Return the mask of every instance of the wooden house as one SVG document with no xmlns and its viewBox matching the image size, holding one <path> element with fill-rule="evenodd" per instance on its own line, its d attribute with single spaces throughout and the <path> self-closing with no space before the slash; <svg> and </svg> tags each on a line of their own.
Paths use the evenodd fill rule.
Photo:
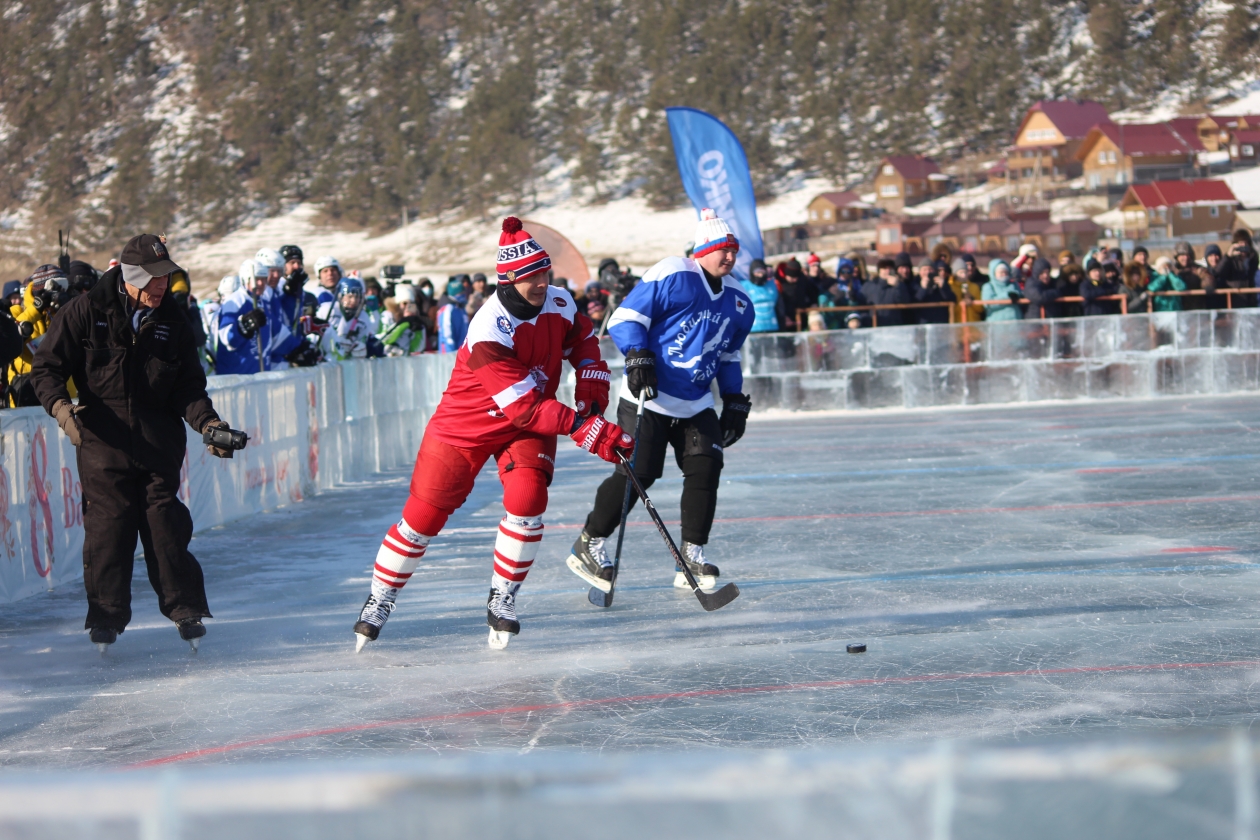
<svg viewBox="0 0 1260 840">
<path fill-rule="evenodd" d="M 1111 184 L 1127 184 L 1192 177 L 1195 173 L 1196 152 L 1202 149 L 1196 135 L 1193 139 L 1194 147 L 1168 123 L 1136 124 L 1118 124 L 1107 120 L 1092 127 L 1077 149 L 1076 158 L 1081 164 L 1087 186 L 1094 189 Z"/>
<path fill-rule="evenodd" d="M 1256 166 L 1260 161 L 1260 129 L 1249 129 L 1245 130 L 1231 130 L 1228 149 L 1233 166 L 1246 167 Z"/>
<path fill-rule="evenodd" d="M 1117 208 L 1122 212 L 1124 239 L 1171 240 L 1209 235 L 1227 235 L 1234 225 L 1234 213 L 1240 204 L 1225 181 L 1216 180 L 1184 181 L 1176 180 L 1131 185 Z"/>
<path fill-rule="evenodd" d="M 899 212 L 906 207 L 943 195 L 948 187 L 949 180 L 932 159 L 921 155 L 885 156 L 876 171 L 874 182 L 877 208 L 890 212 Z"/>
<path fill-rule="evenodd" d="M 1006 175 L 1012 181 L 1044 180 L 1061 181 L 1077 177 L 1081 174 L 1081 163 L 1075 156 L 1078 147 L 1094 125 L 1109 119 L 1106 108 L 1097 102 L 1074 100 L 1047 100 L 1034 103 L 1025 114 L 1016 132 L 1014 143 L 1006 154 Z"/>
<path fill-rule="evenodd" d="M 866 219 L 875 214 L 874 206 L 861 201 L 858 195 L 851 191 L 821 193 L 808 204 L 808 225 L 813 226 L 824 226 Z"/>
</svg>

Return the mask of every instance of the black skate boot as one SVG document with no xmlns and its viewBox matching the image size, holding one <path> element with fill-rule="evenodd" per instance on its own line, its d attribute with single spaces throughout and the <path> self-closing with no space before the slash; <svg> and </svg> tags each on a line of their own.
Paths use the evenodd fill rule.
<svg viewBox="0 0 1260 840">
<path fill-rule="evenodd" d="M 94 627 L 90 629 L 90 639 L 92 643 L 96 645 L 100 653 L 104 654 L 110 645 L 116 642 L 118 636 L 118 632 L 110 628 L 100 627 Z"/>
<path fill-rule="evenodd" d="M 717 567 L 705 561 L 703 546 L 684 541 L 682 548 L 682 555 L 701 590 L 707 591 L 716 588 L 717 582 L 720 572 Z M 676 572 L 674 583 L 675 588 L 690 589 L 690 585 L 680 567 L 676 566 Z"/>
<path fill-rule="evenodd" d="M 193 653 L 198 652 L 199 640 L 206 635 L 206 629 L 200 618 L 190 618 L 181 620 L 177 624 L 179 634 L 181 638 L 189 643 Z"/>
<path fill-rule="evenodd" d="M 590 585 L 606 593 L 611 591 L 616 572 L 612 559 L 608 556 L 605 546 L 606 538 L 592 537 L 584 529 L 573 545 L 571 554 L 565 562 L 571 570 Z"/>
<path fill-rule="evenodd" d="M 356 643 L 356 653 L 361 651 L 368 641 L 374 641 L 378 638 L 380 631 L 392 612 L 395 608 L 396 589 L 389 589 L 385 595 L 379 598 L 375 593 L 370 594 L 361 612 L 359 619 L 354 626 L 354 631 L 357 636 Z"/>
<path fill-rule="evenodd" d="M 490 629 L 488 643 L 492 649 L 500 650 L 506 647 L 511 637 L 519 633 L 520 627 L 515 608 L 515 599 L 520 583 L 515 583 L 505 590 L 500 590 L 494 587 L 490 589 L 487 604 L 487 623 Z"/>
</svg>

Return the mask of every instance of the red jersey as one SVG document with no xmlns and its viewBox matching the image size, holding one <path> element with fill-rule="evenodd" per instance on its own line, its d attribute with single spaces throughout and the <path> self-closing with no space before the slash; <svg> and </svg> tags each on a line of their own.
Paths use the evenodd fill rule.
<svg viewBox="0 0 1260 840">
<path fill-rule="evenodd" d="M 523 322 L 506 310 L 497 294 L 490 296 L 471 321 L 465 341 L 459 349 L 451 378 L 425 433 L 458 448 L 504 445 L 523 431 L 544 435 L 569 434 L 577 412 L 555 400 L 565 358 L 576 368 L 600 360 L 598 341 L 589 318 L 579 312 L 568 290 L 548 286 L 546 303 L 537 317 Z"/>
</svg>

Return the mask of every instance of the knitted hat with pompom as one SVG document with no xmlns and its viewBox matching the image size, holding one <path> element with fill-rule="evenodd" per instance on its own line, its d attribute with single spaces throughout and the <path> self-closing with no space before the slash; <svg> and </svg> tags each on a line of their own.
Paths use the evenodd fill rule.
<svg viewBox="0 0 1260 840">
<path fill-rule="evenodd" d="M 698 258 L 722 249 L 730 249 L 738 252 L 740 246 L 732 230 L 726 221 L 718 217 L 712 209 L 704 208 L 701 212 L 701 218 L 696 231 L 694 242 L 693 258 Z"/>
<path fill-rule="evenodd" d="M 534 275 L 551 269 L 551 259 L 542 247 L 528 232 L 524 231 L 522 221 L 515 217 L 508 217 L 503 220 L 496 265 L 498 283 L 514 283 Z"/>
</svg>

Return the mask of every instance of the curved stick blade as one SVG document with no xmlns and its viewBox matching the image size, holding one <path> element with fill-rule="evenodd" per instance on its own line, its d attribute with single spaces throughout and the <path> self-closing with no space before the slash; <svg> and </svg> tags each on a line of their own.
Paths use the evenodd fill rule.
<svg viewBox="0 0 1260 840">
<path fill-rule="evenodd" d="M 698 589 L 694 590 L 696 596 L 703 608 L 707 611 L 714 611 L 727 605 L 737 598 L 740 592 L 736 584 L 730 583 L 711 593 L 706 593 Z"/>
<path fill-rule="evenodd" d="M 613 591 L 605 592 L 596 587 L 590 587 L 588 594 L 588 601 L 593 605 L 597 607 L 606 608 L 611 607 L 613 600 Z"/>
</svg>

